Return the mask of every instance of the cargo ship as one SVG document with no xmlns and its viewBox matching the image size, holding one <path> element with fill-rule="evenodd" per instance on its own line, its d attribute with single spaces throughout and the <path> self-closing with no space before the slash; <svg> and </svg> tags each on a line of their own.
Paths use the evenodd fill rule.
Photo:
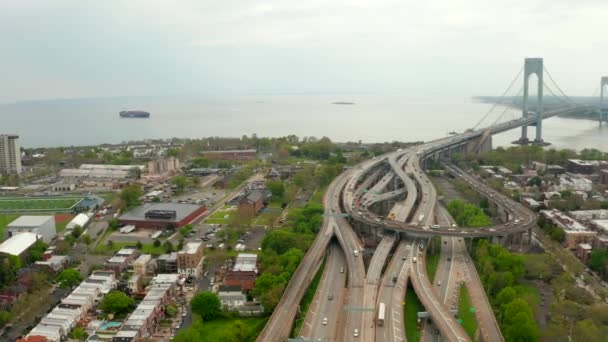
<svg viewBox="0 0 608 342">
<path fill-rule="evenodd" d="M 148 118 L 150 117 L 150 113 L 145 111 L 140 111 L 135 110 L 131 111 L 123 111 L 119 112 L 120 117 L 123 118 Z"/>
</svg>

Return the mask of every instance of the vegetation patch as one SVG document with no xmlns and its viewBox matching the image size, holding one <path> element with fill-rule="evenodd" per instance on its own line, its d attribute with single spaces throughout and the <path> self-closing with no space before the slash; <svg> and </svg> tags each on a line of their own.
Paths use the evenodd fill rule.
<svg viewBox="0 0 608 342">
<path fill-rule="evenodd" d="M 312 281 L 307 291 L 303 297 L 300 303 L 301 312 L 305 313 L 301 317 L 301 318 L 296 320 L 292 333 L 292 337 L 296 337 L 299 335 L 300 331 L 308 313 L 309 309 L 321 279 L 325 268 L 326 260 L 323 261 L 320 267 Z"/>
<path fill-rule="evenodd" d="M 492 223 L 489 217 L 482 211 L 480 207 L 470 204 L 464 202 L 459 200 L 454 200 L 449 203 L 447 208 L 452 217 L 456 220 L 457 224 L 462 227 L 479 227 L 490 226 Z"/>
<path fill-rule="evenodd" d="M 467 288 L 464 285 L 460 287 L 460 299 L 458 309 L 459 321 L 464 329 L 471 338 L 471 339 L 475 341 L 475 335 L 478 328 L 477 322 L 475 314 L 475 308 L 473 308 Z"/>
<path fill-rule="evenodd" d="M 5 234 L 4 233 L 6 226 L 18 217 L 19 217 L 19 215 L 13 214 L 1 214 L 0 217 L 0 241 L 3 241 L 4 239 Z"/>
<path fill-rule="evenodd" d="M 420 327 L 418 324 L 418 318 L 417 316 L 418 312 L 425 311 L 424 307 L 418 298 L 412 286 L 408 284 L 408 286 L 405 298 L 404 309 L 404 313 L 405 329 L 406 337 L 408 341 L 420 341 L 421 332 Z"/>
</svg>

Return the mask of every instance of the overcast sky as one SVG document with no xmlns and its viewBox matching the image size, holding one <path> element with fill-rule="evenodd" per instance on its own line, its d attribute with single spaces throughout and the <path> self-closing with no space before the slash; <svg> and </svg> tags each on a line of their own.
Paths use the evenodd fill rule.
<svg viewBox="0 0 608 342">
<path fill-rule="evenodd" d="M 502 0 L 498 1 L 476 0 L 280 0 L 258 1 L 234 0 L 126 0 L 122 1 L 0 0 L 0 103 L 32 99 L 200 93 L 218 94 L 297 93 L 359 93 L 468 96 L 483 94 L 500 94 L 523 65 L 523 57 L 544 57 L 546 66 L 565 92 L 571 95 L 591 95 L 598 86 L 601 74 L 608 75 L 608 49 L 607 36 L 608 0 Z"/>
</svg>

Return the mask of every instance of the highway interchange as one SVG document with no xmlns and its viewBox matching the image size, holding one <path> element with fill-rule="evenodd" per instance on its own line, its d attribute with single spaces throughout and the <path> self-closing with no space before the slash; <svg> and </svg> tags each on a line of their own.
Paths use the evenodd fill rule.
<svg viewBox="0 0 608 342">
<path fill-rule="evenodd" d="M 480 130 L 452 136 L 409 148 L 388 153 L 363 162 L 345 171 L 330 184 L 324 199 L 325 217 L 319 234 L 294 274 L 279 304 L 257 341 L 285 341 L 290 335 L 298 309 L 298 305 L 322 261 L 324 255 L 328 251 L 327 265 L 312 305 L 299 336 L 300 340 L 329 341 L 406 341 L 403 307 L 407 283 L 411 284 L 429 316 L 429 321 L 423 332 L 423 340 L 464 341 L 471 340 L 450 311 L 456 309 L 461 285 L 467 287 L 479 326 L 479 338 L 484 341 L 504 341 L 466 246 L 465 239 L 475 237 L 502 237 L 529 232 L 536 223 L 536 215 L 520 204 L 492 189 L 479 179 L 450 164 L 445 164 L 444 169 L 454 177 L 464 181 L 492 204 L 503 217 L 503 222 L 493 226 L 477 228 L 459 228 L 444 207 L 438 204 L 436 190 L 423 170 L 426 160 L 437 157 L 439 153 L 461 146 L 483 135 Z M 434 284 L 428 277 L 425 266 L 427 245 L 433 236 L 441 236 L 441 255 Z M 361 236 L 362 229 L 380 241 L 373 249 L 366 249 Z M 521 120 L 492 127 L 492 134 L 517 127 Z M 386 306 L 384 324 L 379 324 L 377 318 L 380 302 Z M 367 270 L 364 260 L 368 260 Z"/>
</svg>

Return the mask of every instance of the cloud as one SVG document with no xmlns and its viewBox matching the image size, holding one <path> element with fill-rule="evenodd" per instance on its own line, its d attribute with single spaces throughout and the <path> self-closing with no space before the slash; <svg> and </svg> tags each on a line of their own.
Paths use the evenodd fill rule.
<svg viewBox="0 0 608 342">
<path fill-rule="evenodd" d="M 607 43 L 599 30 L 608 16 L 608 1 L 535 0 L 509 0 L 489 3 L 482 0 L 455 1 L 451 0 L 417 1 L 393 0 L 268 0 L 261 2 L 245 0 L 228 0 L 215 2 L 154 0 L 129 0 L 106 2 L 5 0 L 0 3 L 0 38 L 3 43 L 3 62 L 0 66 L 0 73 L 11 76 L 0 87 L 0 101 L 56 96 L 67 97 L 85 93 L 92 96 L 139 95 L 202 91 L 279 92 L 283 90 L 316 91 L 410 92 L 455 94 L 500 93 L 528 56 L 541 56 L 563 88 L 574 94 L 585 94 L 593 90 L 601 74 L 608 74 L 604 56 L 608 51 Z M 39 87 L 10 87 L 11 82 L 36 79 L 38 74 L 45 83 L 53 79 L 58 86 L 50 90 Z M 10 70 L 21 70 L 17 76 Z"/>
</svg>

